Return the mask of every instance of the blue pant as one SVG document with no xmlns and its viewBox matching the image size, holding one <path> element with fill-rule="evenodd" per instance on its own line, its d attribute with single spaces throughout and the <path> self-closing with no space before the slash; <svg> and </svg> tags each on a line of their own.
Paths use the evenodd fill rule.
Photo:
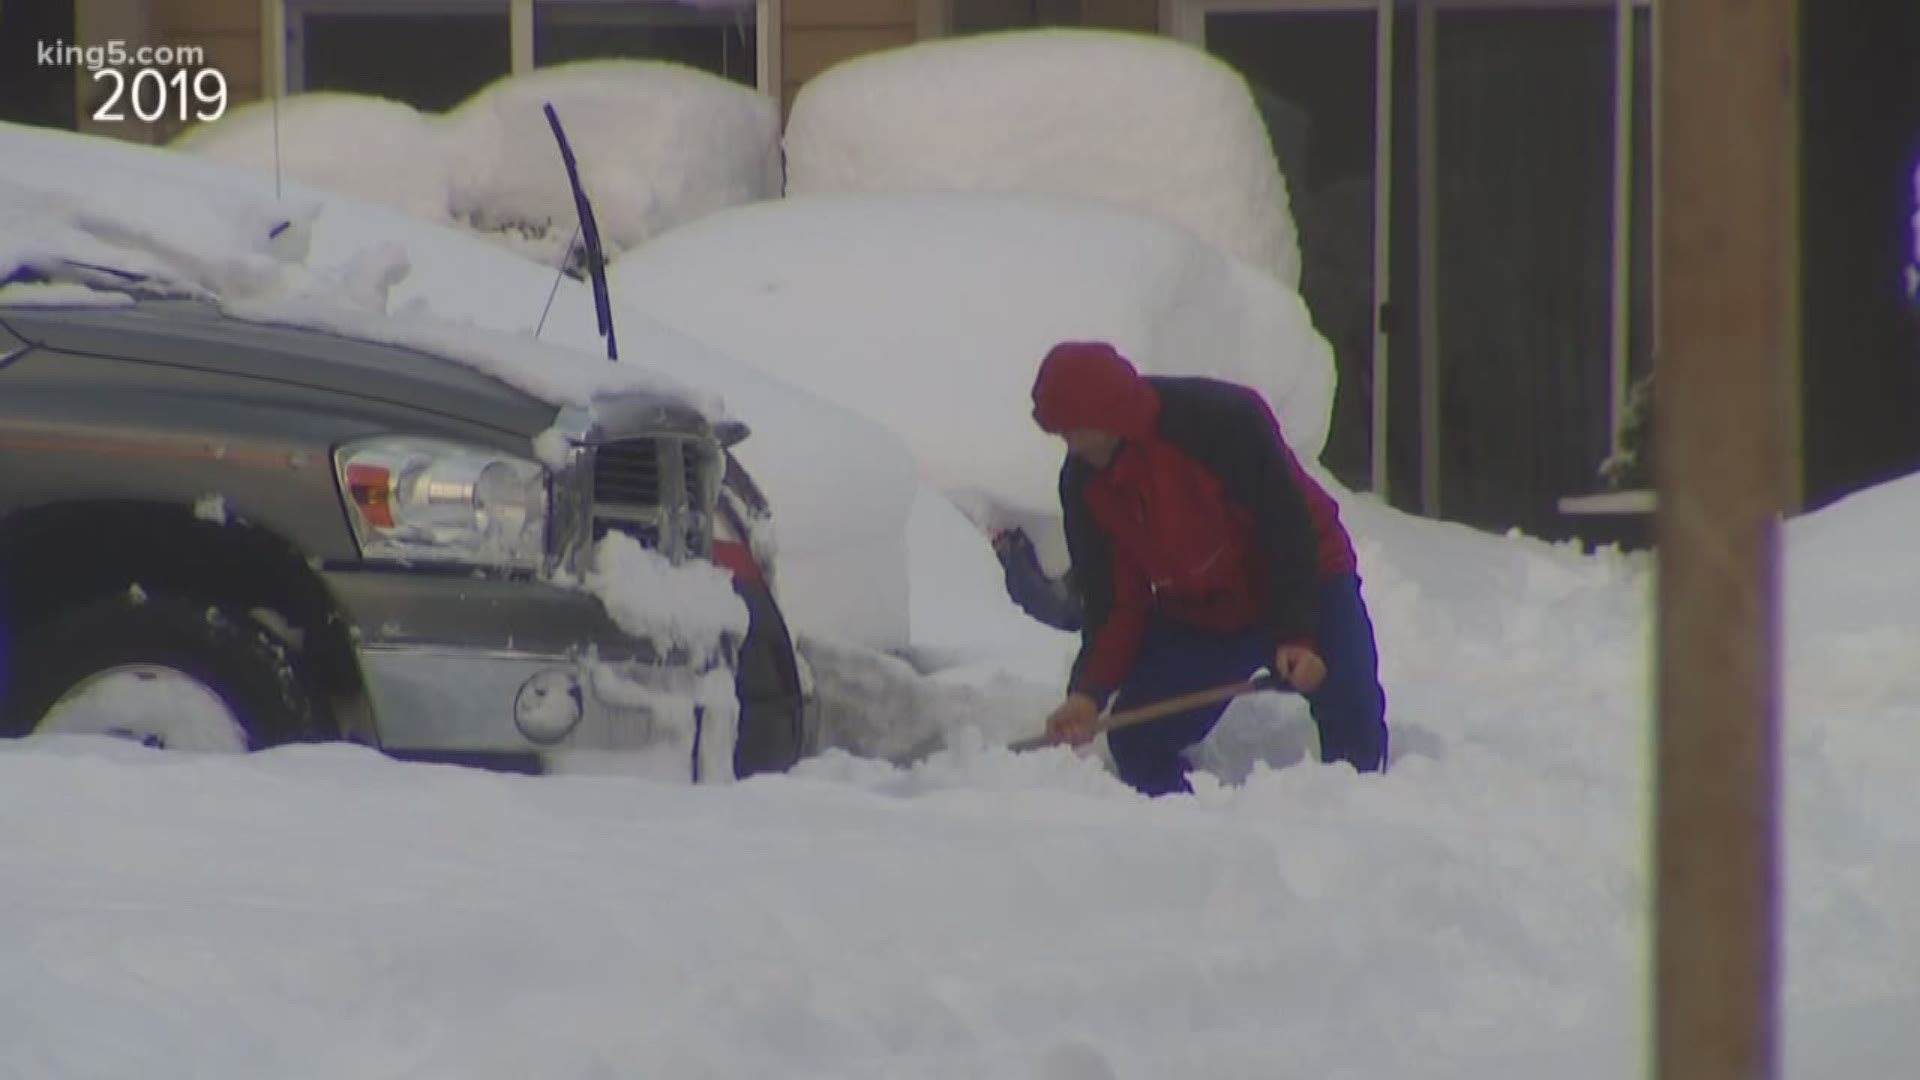
<svg viewBox="0 0 1920 1080">
<path fill-rule="evenodd" d="M 1319 650 L 1329 672 L 1319 690 L 1306 696 L 1319 733 L 1323 762 L 1347 762 L 1363 773 L 1384 769 L 1388 748 L 1384 692 L 1379 684 L 1377 648 L 1373 627 L 1361 594 L 1359 577 L 1350 574 L 1321 580 Z M 1267 636 L 1256 630 L 1233 634 L 1210 633 L 1161 619 L 1150 620 L 1138 661 L 1115 697 L 1115 712 L 1186 693 L 1244 679 L 1274 658 Z M 1183 751 L 1206 738 L 1228 705 L 1224 702 L 1110 732 L 1107 742 L 1122 780 L 1149 796 L 1189 791 Z"/>
</svg>

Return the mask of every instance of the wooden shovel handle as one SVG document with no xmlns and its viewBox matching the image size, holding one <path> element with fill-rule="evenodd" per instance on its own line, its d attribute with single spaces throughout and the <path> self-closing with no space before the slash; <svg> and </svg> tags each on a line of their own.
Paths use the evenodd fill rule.
<svg viewBox="0 0 1920 1080">
<path fill-rule="evenodd" d="M 1096 735 L 1190 710 L 1258 691 L 1284 689 L 1285 684 L 1269 672 L 1250 679 L 1191 692 L 1110 714 L 1096 725 Z M 1042 748 L 1053 743 L 1043 734 L 1010 744 L 1010 749 L 1019 752 Z"/>
</svg>

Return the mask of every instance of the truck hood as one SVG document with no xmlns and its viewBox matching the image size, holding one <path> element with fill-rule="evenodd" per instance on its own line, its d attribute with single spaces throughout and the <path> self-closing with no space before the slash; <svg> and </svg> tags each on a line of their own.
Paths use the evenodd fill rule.
<svg viewBox="0 0 1920 1080">
<path fill-rule="evenodd" d="M 531 437 L 551 427 L 565 403 L 541 397 L 485 372 L 428 351 L 307 327 L 255 323 L 227 316 L 212 304 L 193 300 L 145 300 L 130 304 L 78 307 L 0 307 L 0 321 L 15 334 L 37 346 L 284 384 L 389 403 Z M 652 413 L 683 426 L 699 415 L 668 398 L 627 391 L 595 402 L 594 413 L 610 412 L 629 425 Z"/>
</svg>

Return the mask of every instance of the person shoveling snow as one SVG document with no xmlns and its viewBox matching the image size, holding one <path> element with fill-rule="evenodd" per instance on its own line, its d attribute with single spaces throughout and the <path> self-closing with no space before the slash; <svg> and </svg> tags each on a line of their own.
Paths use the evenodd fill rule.
<svg viewBox="0 0 1920 1080">
<path fill-rule="evenodd" d="M 1359 582 L 1356 552 L 1332 499 L 1301 469 L 1264 400 L 1248 388 L 1216 379 L 1145 376 L 1108 343 L 1069 341 L 1048 351 L 1033 388 L 1034 418 L 1043 431 L 1063 437 L 1069 451 L 1060 475 L 1060 494 L 1082 638 L 1065 701 L 1046 720 L 1048 741 L 1082 746 L 1104 729 L 1117 772 L 1129 785 L 1150 796 L 1189 790 L 1181 754 L 1210 734 L 1231 695 L 1145 722 L 1103 727 L 1099 715 L 1110 700 L 1122 712 L 1221 684 L 1266 685 L 1250 677 L 1262 668 L 1305 695 L 1320 733 L 1323 761 L 1349 763 L 1362 772 L 1384 769 L 1389 747 L 1375 636 Z"/>
</svg>

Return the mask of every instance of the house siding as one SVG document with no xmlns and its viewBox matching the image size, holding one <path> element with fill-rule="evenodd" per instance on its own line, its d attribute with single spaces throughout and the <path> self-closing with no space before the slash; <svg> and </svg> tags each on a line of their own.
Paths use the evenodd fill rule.
<svg viewBox="0 0 1920 1080">
<path fill-rule="evenodd" d="M 783 105 L 790 108 L 798 89 L 818 74 L 848 59 L 914 42 L 920 37 L 922 10 L 916 0 L 785 0 L 781 35 L 783 84 L 781 89 Z"/>
<path fill-rule="evenodd" d="M 220 69 L 227 81 L 230 94 L 236 102 L 257 100 L 263 95 L 261 5 L 255 0 L 153 0 L 149 22 L 153 45 L 204 48 L 206 66 Z"/>
<path fill-rule="evenodd" d="M 1085 26 L 1110 29 L 1149 32 L 1159 32 L 1160 8 L 1159 0 L 1081 0 L 1082 19 Z"/>
</svg>

